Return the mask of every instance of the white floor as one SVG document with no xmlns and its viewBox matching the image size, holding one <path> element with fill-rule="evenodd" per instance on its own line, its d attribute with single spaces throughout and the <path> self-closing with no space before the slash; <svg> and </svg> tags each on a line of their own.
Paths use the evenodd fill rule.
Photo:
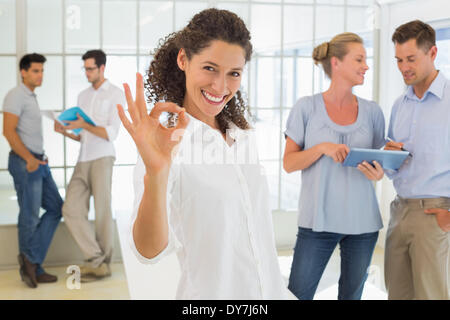
<svg viewBox="0 0 450 320">
<path fill-rule="evenodd" d="M 170 299 L 174 294 L 174 289 L 159 284 L 153 296 L 148 296 L 148 288 L 141 284 L 150 280 L 145 270 L 142 274 L 147 276 L 136 277 L 133 273 L 133 268 L 127 270 L 127 264 L 117 264 L 114 268 L 113 277 L 89 284 L 82 284 L 82 290 L 69 290 L 66 284 L 69 276 L 66 272 L 67 266 L 54 268 L 49 268 L 49 272 L 57 274 L 59 278 L 58 283 L 41 285 L 36 289 L 30 289 L 21 281 L 18 270 L 8 270 L 0 272 L 0 299 L 131 299 L 141 298 L 148 299 Z M 376 247 L 369 272 L 369 277 L 366 283 L 362 299 L 373 300 L 386 299 L 386 291 L 384 285 L 384 252 L 382 248 Z M 337 248 L 330 259 L 319 284 L 315 298 L 317 300 L 337 300 L 337 285 L 340 273 L 340 264 L 339 249 Z M 287 284 L 292 261 L 292 250 L 279 251 L 279 262 L 282 274 Z M 127 255 L 128 247 L 121 241 L 122 258 Z M 133 283 L 144 289 L 138 296 L 133 289 Z M 123 234 L 125 230 L 120 230 L 119 235 Z M 152 288 L 156 284 L 152 279 Z M 168 273 L 166 268 L 162 273 Z"/>
<path fill-rule="evenodd" d="M 18 270 L 12 270 L 0 271 L 0 300 L 9 300 L 22 299 L 31 300 L 60 299 L 71 300 L 84 299 L 95 300 L 100 299 L 105 300 L 112 299 L 125 300 L 133 298 L 129 291 L 125 269 L 122 263 L 112 265 L 113 276 L 96 282 L 86 284 L 81 282 L 79 289 L 70 288 L 70 279 L 71 275 L 67 272 L 67 266 L 59 267 L 45 268 L 48 272 L 56 275 L 60 278 L 57 283 L 47 284 L 41 284 L 37 289 L 30 289 L 21 281 Z M 339 261 L 338 252 L 335 252 L 330 260 L 319 285 L 315 298 L 315 300 L 337 300 L 337 280 L 339 277 Z M 372 270 L 369 274 L 369 278 L 365 285 L 362 300 L 383 300 L 387 299 L 378 264 L 382 250 L 377 248 L 374 255 Z M 292 256 L 286 256 L 286 252 L 280 252 L 279 260 L 282 273 L 287 283 L 290 271 L 290 264 L 292 260 Z M 161 297 L 169 296 L 171 292 L 165 292 L 165 287 L 160 287 L 158 290 Z M 146 297 L 152 299 L 157 297 Z"/>
<path fill-rule="evenodd" d="M 133 298 L 133 293 L 127 289 L 128 286 L 127 277 L 132 276 L 126 273 L 126 266 L 119 264 L 116 268 L 117 277 L 102 280 L 98 285 L 94 284 L 84 285 L 85 290 L 80 291 L 76 290 L 67 291 L 66 287 L 64 283 L 69 276 L 66 273 L 66 267 L 53 268 L 54 272 L 59 275 L 61 280 L 56 284 L 52 284 L 42 285 L 43 289 L 39 288 L 34 290 L 27 288 L 21 281 L 17 270 L 0 271 L 0 299 L 83 299 L 94 299 L 102 296 L 106 299 L 126 299 Z M 369 270 L 369 277 L 366 283 L 362 298 L 372 300 L 387 299 L 386 292 L 384 285 L 383 256 L 383 249 L 377 247 L 374 253 L 371 267 Z M 340 272 L 340 266 L 339 249 L 336 249 L 331 258 L 323 275 L 318 287 L 315 299 L 320 300 L 324 299 L 329 300 L 337 299 L 337 284 Z M 0 190 L 0 202 L 3 208 L 9 208 L 0 215 L 0 224 L 13 224 L 17 223 L 17 200 L 14 190 L 3 190 Z M 279 259 L 281 271 L 287 283 L 289 276 L 292 259 L 292 251 L 279 251 Z M 164 293 L 164 288 L 161 288 L 160 294 L 166 297 L 171 295 L 171 293 Z M 94 218 L 94 213 L 90 212 L 90 218 Z M 107 290 L 108 296 L 104 297 Z M 108 290 L 109 286 L 112 290 Z"/>
</svg>

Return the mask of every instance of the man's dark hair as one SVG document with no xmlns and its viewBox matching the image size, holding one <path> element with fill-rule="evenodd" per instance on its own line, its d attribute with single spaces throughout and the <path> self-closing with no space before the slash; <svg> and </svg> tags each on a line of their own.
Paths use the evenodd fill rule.
<svg viewBox="0 0 450 320">
<path fill-rule="evenodd" d="M 402 44 L 406 42 L 411 39 L 416 39 L 417 46 L 427 52 L 431 47 L 436 45 L 436 37 L 435 30 L 429 25 L 419 20 L 415 20 L 404 24 L 398 27 L 395 31 L 392 37 L 392 41 L 395 43 Z"/>
<path fill-rule="evenodd" d="M 22 70 L 28 71 L 28 70 L 31 66 L 32 63 L 44 63 L 46 62 L 46 58 L 43 55 L 35 53 L 31 53 L 33 54 L 27 54 L 23 56 L 20 60 L 19 65 L 19 69 Z"/>
<path fill-rule="evenodd" d="M 82 60 L 86 60 L 90 58 L 92 58 L 95 60 L 95 64 L 100 68 L 101 65 L 106 65 L 106 54 L 101 50 L 89 50 L 82 56 Z"/>
</svg>

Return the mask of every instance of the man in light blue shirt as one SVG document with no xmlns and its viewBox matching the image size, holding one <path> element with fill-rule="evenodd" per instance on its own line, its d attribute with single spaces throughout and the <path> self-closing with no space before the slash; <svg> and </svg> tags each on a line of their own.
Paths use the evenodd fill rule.
<svg viewBox="0 0 450 320">
<path fill-rule="evenodd" d="M 388 137 L 393 140 L 385 145 L 387 150 L 407 149 L 411 155 L 397 172 L 386 173 L 392 179 L 398 196 L 391 205 L 391 216 L 386 240 L 385 257 L 385 276 L 389 299 L 441 299 L 448 300 L 450 296 L 449 276 L 450 238 L 449 228 L 450 188 L 450 81 L 434 67 L 434 63 L 437 53 L 435 41 L 435 31 L 427 24 L 417 20 L 405 24 L 397 28 L 392 38 L 395 45 L 395 55 L 399 69 L 408 88 L 396 101 L 392 109 Z"/>
</svg>

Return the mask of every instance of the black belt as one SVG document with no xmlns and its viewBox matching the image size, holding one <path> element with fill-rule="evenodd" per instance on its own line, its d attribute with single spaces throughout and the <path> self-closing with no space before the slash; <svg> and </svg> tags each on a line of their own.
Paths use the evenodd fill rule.
<svg viewBox="0 0 450 320">
<path fill-rule="evenodd" d="M 29 151 L 35 158 L 39 160 L 44 161 L 45 158 L 46 160 L 46 156 L 45 153 L 41 154 L 39 154 Z M 12 150 L 11 149 L 10 154 L 13 155 L 21 157 L 17 154 L 17 153 Z"/>
</svg>

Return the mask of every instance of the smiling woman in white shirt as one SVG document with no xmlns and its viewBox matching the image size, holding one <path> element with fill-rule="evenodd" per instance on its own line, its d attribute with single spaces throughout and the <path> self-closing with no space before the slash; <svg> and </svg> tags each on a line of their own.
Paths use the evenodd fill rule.
<svg viewBox="0 0 450 320">
<path fill-rule="evenodd" d="M 142 263 L 155 263 L 168 254 L 176 252 L 180 263 L 181 275 L 177 293 L 177 299 L 283 299 L 291 297 L 280 272 L 274 238 L 267 181 L 256 155 L 249 125 L 244 116 L 247 109 L 239 91 L 244 67 L 252 52 L 249 32 L 241 19 L 227 10 L 208 9 L 196 14 L 184 29 L 167 37 L 157 50 L 146 80 L 150 101 L 156 104 L 147 116 L 142 75 L 137 74 L 136 87 L 136 98 L 134 102 L 128 85 L 124 84 L 131 121 L 126 117 L 122 105 L 118 106 L 120 119 L 136 143 L 140 155 L 135 170 L 135 203 L 130 232 L 130 243 L 135 254 Z M 163 112 L 170 112 L 168 127 L 161 125 L 160 117 Z"/>
</svg>

